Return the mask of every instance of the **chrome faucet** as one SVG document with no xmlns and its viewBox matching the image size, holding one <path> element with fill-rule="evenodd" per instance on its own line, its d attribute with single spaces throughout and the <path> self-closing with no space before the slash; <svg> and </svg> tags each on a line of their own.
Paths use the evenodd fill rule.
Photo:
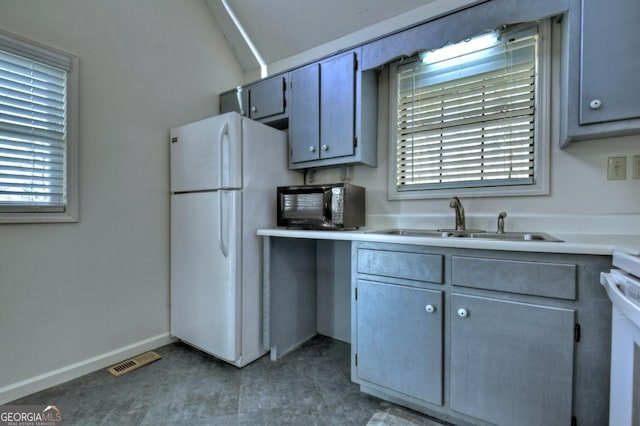
<svg viewBox="0 0 640 426">
<path fill-rule="evenodd" d="M 504 218 L 508 215 L 507 214 L 506 212 L 500 212 L 498 216 L 497 229 L 497 233 L 500 234 L 504 234 L 505 232 L 504 228 L 505 224 Z"/>
<path fill-rule="evenodd" d="M 453 197 L 450 202 L 450 207 L 455 209 L 455 227 L 456 231 L 465 231 L 466 227 L 465 226 L 465 216 L 464 209 L 458 197 Z"/>
</svg>

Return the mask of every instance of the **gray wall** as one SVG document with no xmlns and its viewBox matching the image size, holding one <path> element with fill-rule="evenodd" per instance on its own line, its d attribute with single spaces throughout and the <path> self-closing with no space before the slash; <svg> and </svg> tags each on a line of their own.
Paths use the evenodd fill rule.
<svg viewBox="0 0 640 426">
<path fill-rule="evenodd" d="M 56 0 L 3 1 L 0 5 L 0 28 L 78 55 L 80 68 L 79 129 L 79 183 L 80 223 L 68 224 L 0 225 L 0 403 L 45 381 L 35 375 L 59 373 L 58 378 L 74 374 L 151 345 L 167 342 L 169 329 L 169 128 L 217 114 L 217 94 L 242 82 L 242 72 L 233 53 L 217 26 L 204 0 Z"/>
</svg>

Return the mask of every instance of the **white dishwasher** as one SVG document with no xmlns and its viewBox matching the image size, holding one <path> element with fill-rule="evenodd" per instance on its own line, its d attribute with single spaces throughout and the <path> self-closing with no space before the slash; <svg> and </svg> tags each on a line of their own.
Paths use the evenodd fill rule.
<svg viewBox="0 0 640 426">
<path fill-rule="evenodd" d="M 601 274 L 601 282 L 605 287 L 607 293 L 612 302 L 612 328 L 610 402 L 610 413 L 609 422 L 610 426 L 640 426 L 640 255 L 618 252 L 614 252 L 613 259 L 613 266 L 618 268 Z"/>
</svg>

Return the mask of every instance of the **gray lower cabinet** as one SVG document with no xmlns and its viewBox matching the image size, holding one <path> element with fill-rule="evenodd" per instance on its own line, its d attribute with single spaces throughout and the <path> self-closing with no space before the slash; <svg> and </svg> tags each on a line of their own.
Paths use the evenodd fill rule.
<svg viewBox="0 0 640 426">
<path fill-rule="evenodd" d="M 354 242 L 352 246 L 352 380 L 360 385 L 362 391 L 425 413 L 457 425 L 508 426 L 558 425 L 599 426 L 607 423 L 609 390 L 611 305 L 599 281 L 599 273 L 611 267 L 611 256 L 606 256 L 479 250 L 368 242 Z"/>
<path fill-rule="evenodd" d="M 359 280 L 357 284 L 357 298 L 355 312 L 358 329 L 357 352 L 357 375 L 359 380 L 377 385 L 431 403 L 441 405 L 443 389 L 443 292 L 387 283 Z"/>
<path fill-rule="evenodd" d="M 451 297 L 449 316 L 451 328 L 451 354 L 450 405 L 453 410 L 499 425 L 570 425 L 572 414 L 574 339 L 575 310 L 558 308 L 453 293 Z"/>
</svg>

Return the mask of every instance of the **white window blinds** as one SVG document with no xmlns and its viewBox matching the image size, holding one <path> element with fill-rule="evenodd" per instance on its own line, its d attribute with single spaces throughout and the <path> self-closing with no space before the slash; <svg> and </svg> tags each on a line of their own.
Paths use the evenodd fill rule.
<svg viewBox="0 0 640 426">
<path fill-rule="evenodd" d="M 396 183 L 398 191 L 467 187 L 533 184 L 535 179 L 535 133 L 536 29 L 530 29 L 508 36 L 487 35 L 425 54 L 422 60 L 399 65 L 397 77 L 397 106 Z"/>
<path fill-rule="evenodd" d="M 66 101 L 66 89 L 69 60 L 66 64 L 57 57 L 53 58 L 51 62 L 62 62 L 61 66 L 54 66 L 37 61 L 26 55 L 17 54 L 1 49 L 5 46 L 0 45 L 0 208 L 26 211 L 35 210 L 63 211 L 66 203 L 65 177 Z M 12 50 L 25 49 L 19 45 Z"/>
</svg>

